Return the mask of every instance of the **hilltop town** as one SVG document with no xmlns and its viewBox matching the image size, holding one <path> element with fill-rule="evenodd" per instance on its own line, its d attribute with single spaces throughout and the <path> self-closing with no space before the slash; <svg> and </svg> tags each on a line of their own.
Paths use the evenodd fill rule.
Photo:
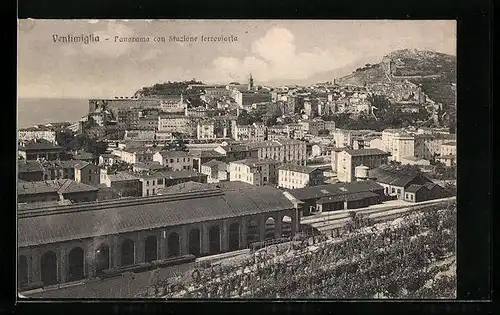
<svg viewBox="0 0 500 315">
<path fill-rule="evenodd" d="M 130 97 L 121 96 L 107 99 L 89 99 L 87 115 L 76 122 L 46 124 L 18 130 L 18 199 L 20 222 L 20 254 L 24 258 L 20 286 L 26 291 L 67 282 L 79 281 L 99 275 L 141 270 L 151 263 L 188 255 L 199 257 L 247 249 L 272 239 L 277 244 L 299 233 L 320 233 L 337 238 L 345 229 L 319 217 L 339 211 L 387 206 L 410 208 L 427 203 L 439 207 L 448 204 L 455 194 L 456 170 L 455 99 L 444 94 L 454 92 L 454 59 L 444 54 L 404 50 L 384 56 L 380 64 L 367 64 L 346 76 L 308 86 L 266 86 L 250 73 L 246 82 L 230 82 L 210 85 L 196 80 L 158 83 L 131 93 Z M 31 255 L 53 267 L 31 267 L 26 257 Z M 73 245 L 81 241 L 84 251 L 92 254 L 92 264 L 83 258 L 83 248 L 74 253 Z M 49 256 L 33 255 L 32 248 L 45 247 Z M 61 264 L 58 259 L 61 255 L 70 257 Z M 67 244 L 55 250 L 54 243 Z M 89 236 L 99 240 L 86 243 Z M 169 294 L 182 294 L 172 288 Z M 157 203 L 166 205 L 160 212 Z M 116 210 L 118 218 L 109 213 Z"/>
</svg>

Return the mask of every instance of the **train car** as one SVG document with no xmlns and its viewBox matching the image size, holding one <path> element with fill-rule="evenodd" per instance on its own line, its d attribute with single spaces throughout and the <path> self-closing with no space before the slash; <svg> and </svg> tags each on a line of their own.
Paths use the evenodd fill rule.
<svg viewBox="0 0 500 315">
<path fill-rule="evenodd" d="M 190 254 L 161 260 L 156 260 L 149 263 L 142 263 L 129 266 L 122 267 L 115 269 L 106 269 L 97 271 L 97 276 L 103 279 L 112 277 L 119 276 L 124 273 L 129 272 L 137 273 L 146 271 L 151 270 L 157 268 L 163 268 L 190 263 L 194 262 L 196 258 L 194 255 Z"/>
</svg>

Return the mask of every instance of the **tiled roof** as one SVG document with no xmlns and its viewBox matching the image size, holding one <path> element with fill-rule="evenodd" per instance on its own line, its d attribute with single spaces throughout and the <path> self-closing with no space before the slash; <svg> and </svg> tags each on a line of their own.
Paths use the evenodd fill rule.
<svg viewBox="0 0 500 315">
<path fill-rule="evenodd" d="M 227 170 L 227 164 L 221 161 L 215 160 L 211 160 L 201 165 L 206 166 L 213 168 L 211 167 L 217 167 L 219 171 L 220 170 Z"/>
<path fill-rule="evenodd" d="M 360 149 L 356 150 L 348 149 L 343 150 L 349 154 L 349 155 L 354 156 L 361 156 L 380 155 L 385 155 L 389 156 L 390 154 L 387 152 L 377 149 L 371 148 L 373 149 Z"/>
<path fill-rule="evenodd" d="M 100 156 L 104 158 L 119 158 L 119 156 L 114 154 L 101 154 Z"/>
<path fill-rule="evenodd" d="M 405 187 L 412 181 L 419 177 L 425 181 L 432 182 L 427 177 L 420 173 L 412 171 L 404 171 L 397 167 L 393 166 L 386 165 L 382 165 L 375 169 L 369 171 L 370 178 L 373 178 L 378 182 L 395 186 L 401 187 Z"/>
<path fill-rule="evenodd" d="M 456 145 L 456 141 L 448 141 L 450 142 L 446 142 L 441 145 L 457 146 Z"/>
<path fill-rule="evenodd" d="M 21 151 L 32 150 L 52 150 L 56 149 L 58 150 L 62 150 L 63 148 L 43 139 L 39 139 L 36 141 L 28 141 L 19 146 L 19 150 Z"/>
<path fill-rule="evenodd" d="M 109 179 L 111 182 L 116 181 L 123 181 L 138 180 L 138 177 L 131 174 L 127 172 L 118 172 L 114 174 L 109 174 L 107 175 Z"/>
<path fill-rule="evenodd" d="M 362 192 L 371 192 L 383 190 L 382 186 L 375 182 L 370 180 L 363 181 L 358 181 L 347 183 L 339 183 L 315 186 L 296 189 L 289 190 L 290 194 L 299 200 L 303 200 L 320 198 L 339 195 L 344 195 L 357 193 Z"/>
<path fill-rule="evenodd" d="M 75 169 L 82 169 L 89 165 L 91 165 L 91 163 L 90 162 L 83 161 L 76 163 L 74 166 Z"/>
<path fill-rule="evenodd" d="M 357 193 L 339 195 L 331 196 L 322 198 L 317 201 L 318 204 L 322 204 L 327 203 L 345 201 L 354 201 L 361 200 L 367 198 L 375 197 L 380 196 L 375 193 L 374 193 L 366 191 L 364 192 L 355 192 Z"/>
<path fill-rule="evenodd" d="M 162 171 L 161 173 L 164 175 L 166 179 L 177 179 L 186 178 L 199 177 L 203 177 L 208 176 L 198 172 L 189 170 L 182 170 L 178 171 Z"/>
<path fill-rule="evenodd" d="M 302 173 L 306 173 L 308 174 L 318 169 L 314 167 L 300 165 L 294 164 L 284 164 L 279 167 L 280 170 L 285 170 L 297 172 Z"/>
<path fill-rule="evenodd" d="M 18 246 L 23 247 L 79 239 L 151 229 L 161 228 L 185 224 L 265 213 L 284 210 L 293 208 L 293 204 L 278 189 L 267 186 L 252 189 L 234 190 L 228 190 L 221 193 L 207 194 L 181 200 L 172 200 L 138 203 L 124 202 L 100 209 L 48 214 L 39 216 L 23 217 L 18 219 Z M 95 204 L 105 204 L 104 200 Z"/>
<path fill-rule="evenodd" d="M 225 155 L 216 151 L 212 150 L 191 150 L 190 152 L 189 150 L 189 155 L 199 158 L 209 158 L 214 157 L 212 158 L 220 157 L 224 157 Z"/>
<path fill-rule="evenodd" d="M 186 157 L 190 155 L 190 153 L 189 152 L 181 151 L 168 151 L 164 150 L 166 151 L 159 151 L 158 153 L 163 157 Z"/>
<path fill-rule="evenodd" d="M 23 160 L 19 160 L 18 163 L 18 173 L 40 172 L 43 172 L 43 168 L 39 162 L 37 161 L 31 161 Z"/>
<path fill-rule="evenodd" d="M 60 179 L 58 180 L 39 181 L 33 182 L 24 182 L 18 183 L 17 187 L 17 191 L 18 195 L 26 195 L 48 193 L 55 193 L 62 194 L 79 192 L 92 191 L 97 191 L 98 189 L 92 186 L 81 183 L 68 179 Z"/>
<path fill-rule="evenodd" d="M 276 160 L 268 159 L 249 158 L 247 159 L 240 160 L 232 162 L 229 163 L 241 164 L 249 166 L 254 166 L 270 164 L 279 164 L 280 162 Z"/>
<path fill-rule="evenodd" d="M 145 163 L 141 162 L 133 164 L 133 167 L 138 168 L 153 170 L 157 170 L 165 168 L 165 166 L 162 166 L 159 162 L 155 161 L 153 162 L 149 162 Z"/>
<path fill-rule="evenodd" d="M 422 189 L 427 189 L 424 185 L 412 184 L 412 185 L 405 189 L 405 193 L 415 193 Z"/>
</svg>

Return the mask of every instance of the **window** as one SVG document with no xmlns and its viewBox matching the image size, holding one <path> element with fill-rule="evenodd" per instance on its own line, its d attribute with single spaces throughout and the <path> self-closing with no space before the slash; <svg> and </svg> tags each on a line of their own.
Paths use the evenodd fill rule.
<svg viewBox="0 0 500 315">
<path fill-rule="evenodd" d="M 170 163 L 174 163 L 174 159 L 172 157 L 170 160 Z"/>
<path fill-rule="evenodd" d="M 412 193 L 410 196 L 410 200 L 413 200 L 414 199 L 414 195 Z"/>
<path fill-rule="evenodd" d="M 90 174 L 88 177 L 88 181 L 91 182 L 92 181 L 92 177 Z"/>
<path fill-rule="evenodd" d="M 155 195 L 155 189 L 152 189 L 152 195 Z"/>
<path fill-rule="evenodd" d="M 146 196 L 149 196 L 149 190 L 146 190 Z"/>
<path fill-rule="evenodd" d="M 401 189 L 397 189 L 397 193 L 400 194 L 401 194 Z"/>
<path fill-rule="evenodd" d="M 149 179 L 146 183 L 146 186 L 149 186 Z"/>
<path fill-rule="evenodd" d="M 392 188 L 392 193 L 395 193 L 395 188 Z"/>
</svg>

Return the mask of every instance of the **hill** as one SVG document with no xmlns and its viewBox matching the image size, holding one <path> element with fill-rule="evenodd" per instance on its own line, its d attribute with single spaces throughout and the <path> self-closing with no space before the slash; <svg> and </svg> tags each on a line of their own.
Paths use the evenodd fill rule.
<svg viewBox="0 0 500 315">
<path fill-rule="evenodd" d="M 377 64 L 369 64 L 362 68 L 358 68 L 350 74 L 340 78 L 336 81 L 340 84 L 365 85 L 369 85 L 377 83 L 384 83 L 397 82 L 407 80 L 416 84 L 422 84 L 422 90 L 426 94 L 434 101 L 443 104 L 443 108 L 455 107 L 455 99 L 456 91 L 455 87 L 456 81 L 456 57 L 451 55 L 430 51 L 411 50 L 406 49 L 395 51 L 383 57 L 381 62 Z"/>
</svg>

